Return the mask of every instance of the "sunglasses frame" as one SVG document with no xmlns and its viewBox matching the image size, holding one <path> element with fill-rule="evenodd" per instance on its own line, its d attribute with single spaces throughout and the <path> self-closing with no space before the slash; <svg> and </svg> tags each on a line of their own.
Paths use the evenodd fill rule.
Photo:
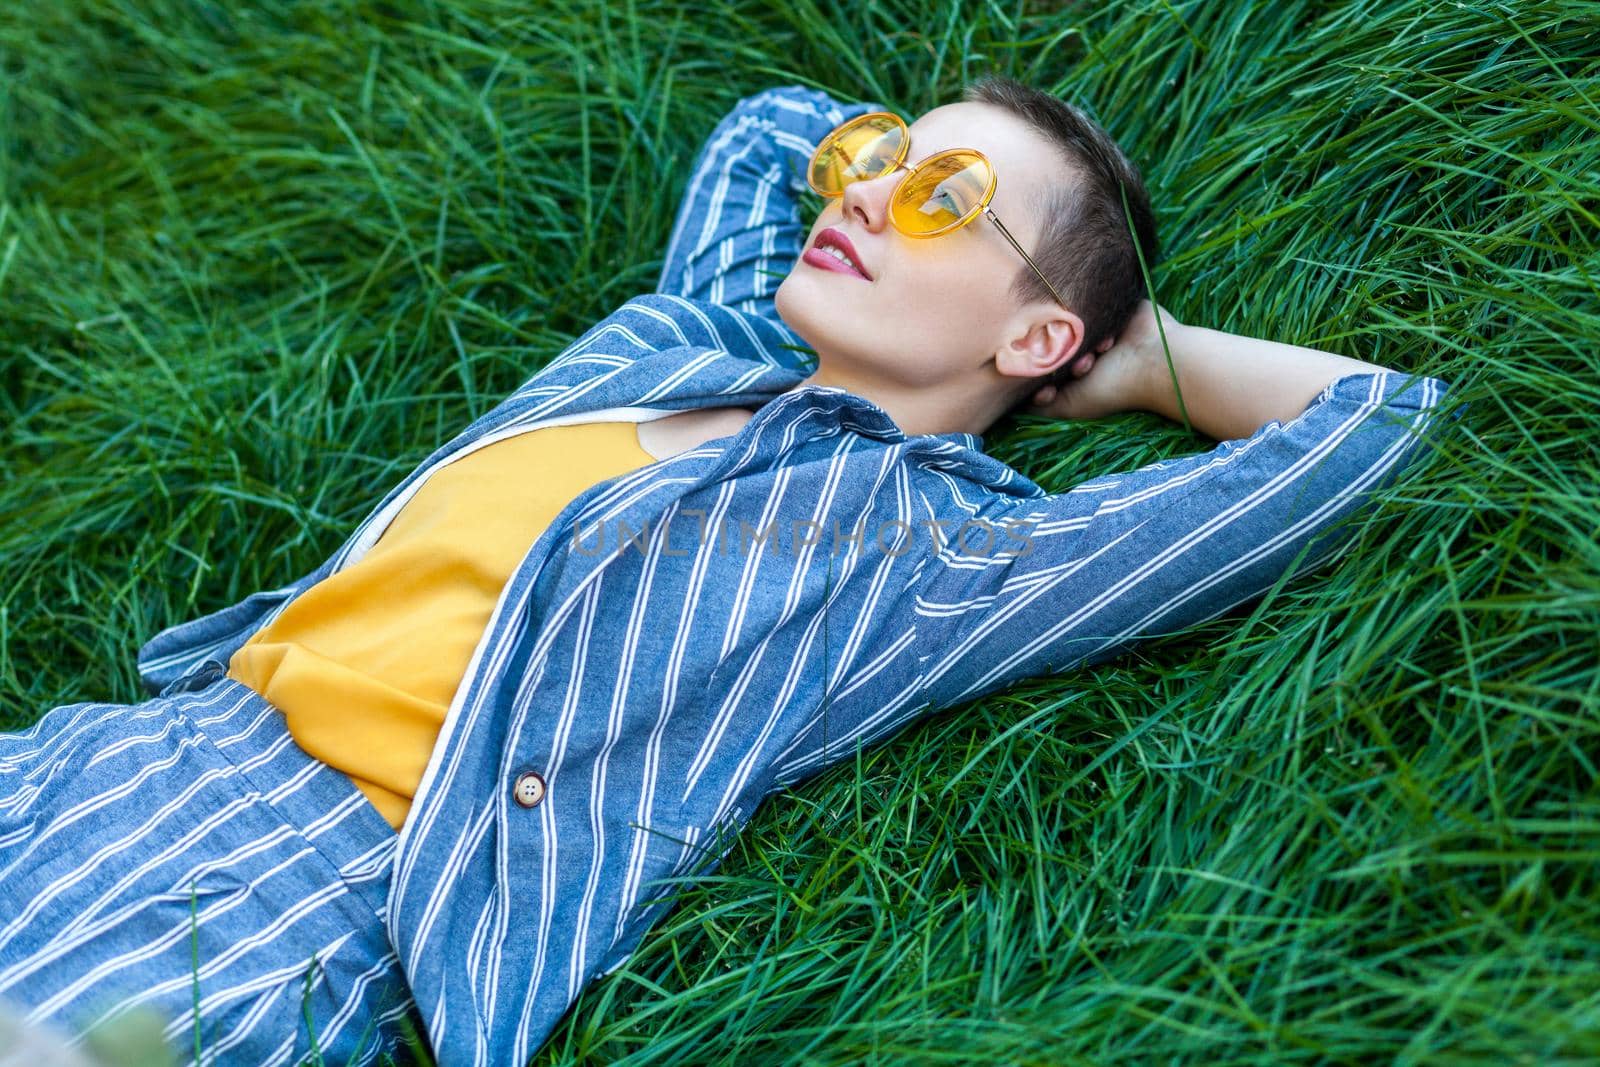
<svg viewBox="0 0 1600 1067">
<path fill-rule="evenodd" d="M 824 136 L 813 151 L 807 170 L 807 184 L 818 194 L 829 199 L 842 198 L 845 187 L 856 181 L 873 180 L 859 177 L 847 180 L 837 192 L 828 192 L 818 187 L 812 178 L 819 155 L 835 141 L 841 132 L 858 125 L 865 125 L 872 119 L 890 119 L 901 132 L 900 144 L 890 169 L 875 177 L 882 177 L 896 170 L 907 171 L 891 196 L 892 201 L 905 186 L 905 180 L 930 163 L 952 156 L 975 157 L 987 168 L 989 178 L 986 189 L 974 207 L 955 222 L 930 232 L 911 232 L 900 227 L 891 209 L 889 220 L 897 232 L 914 239 L 928 239 L 948 234 L 968 224 L 981 213 L 989 219 L 1034 272 L 1056 300 L 1065 309 L 1066 303 L 1046 276 L 989 206 L 998 183 L 995 167 L 981 151 L 969 148 L 953 148 L 936 153 L 914 165 L 907 165 L 904 161 L 909 152 L 909 127 L 899 116 L 889 112 L 871 112 L 846 121 Z"/>
</svg>

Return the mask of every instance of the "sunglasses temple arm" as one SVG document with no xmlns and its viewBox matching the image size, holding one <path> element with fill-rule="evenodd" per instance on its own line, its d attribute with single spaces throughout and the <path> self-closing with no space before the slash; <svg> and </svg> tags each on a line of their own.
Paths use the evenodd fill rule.
<svg viewBox="0 0 1600 1067">
<path fill-rule="evenodd" d="M 1001 222 L 992 210 L 986 208 L 985 213 L 1007 240 L 1023 258 L 1056 300 L 1065 309 L 1066 304 L 1054 287 L 1018 242 Z"/>
</svg>

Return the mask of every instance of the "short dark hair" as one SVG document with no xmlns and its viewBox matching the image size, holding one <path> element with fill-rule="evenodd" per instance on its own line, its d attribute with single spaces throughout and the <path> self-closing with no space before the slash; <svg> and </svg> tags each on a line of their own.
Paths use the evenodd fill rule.
<svg viewBox="0 0 1600 1067">
<path fill-rule="evenodd" d="M 1084 322 L 1084 339 L 1073 359 L 1122 329 L 1147 292 L 1128 224 L 1130 218 L 1147 266 L 1154 269 L 1159 249 L 1150 199 L 1141 174 L 1110 135 L 1089 114 L 1055 96 L 1000 75 L 988 75 L 966 86 L 962 99 L 1003 108 L 1016 115 L 1056 147 L 1066 163 L 1048 187 L 1040 216 L 1044 219 L 1038 247 L 1029 253 L 1066 303 Z M 1011 291 L 1020 302 L 1055 299 L 1027 263 L 1020 263 Z M 1006 414 L 1024 408 L 1036 389 L 1068 379 L 1071 358 L 1058 369 L 1034 380 Z M 1125 189 L 1128 213 L 1125 218 L 1122 197 Z"/>
</svg>

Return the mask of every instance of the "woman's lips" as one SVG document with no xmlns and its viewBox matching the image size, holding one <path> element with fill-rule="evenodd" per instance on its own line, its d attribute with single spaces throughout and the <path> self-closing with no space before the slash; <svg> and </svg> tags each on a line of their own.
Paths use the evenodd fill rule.
<svg viewBox="0 0 1600 1067">
<path fill-rule="evenodd" d="M 801 257 L 802 262 L 824 270 L 839 272 L 863 280 L 868 280 L 865 276 L 843 261 L 831 254 L 813 247 L 807 250 Z"/>
<path fill-rule="evenodd" d="M 822 269 L 831 269 L 870 281 L 873 277 L 862 267 L 860 257 L 847 236 L 837 228 L 827 227 L 818 233 L 811 246 L 802 257 L 802 261 Z M 830 253 L 830 249 L 841 254 L 837 256 Z"/>
</svg>

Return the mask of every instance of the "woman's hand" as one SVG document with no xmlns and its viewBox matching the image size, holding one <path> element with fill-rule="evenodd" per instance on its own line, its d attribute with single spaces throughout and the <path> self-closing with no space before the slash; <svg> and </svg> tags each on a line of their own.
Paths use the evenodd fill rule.
<svg viewBox="0 0 1600 1067">
<path fill-rule="evenodd" d="M 1079 353 L 1069 363 L 1069 378 L 1060 384 L 1040 387 L 1025 411 L 1065 419 L 1090 419 L 1132 410 L 1149 410 L 1149 389 L 1154 372 L 1166 373 L 1161 338 L 1156 322 L 1157 305 L 1142 299 L 1119 335 L 1103 340 L 1093 352 Z M 1167 332 L 1169 345 L 1175 346 L 1174 332 L 1182 325 L 1165 308 L 1159 308 L 1162 328 Z"/>
</svg>

